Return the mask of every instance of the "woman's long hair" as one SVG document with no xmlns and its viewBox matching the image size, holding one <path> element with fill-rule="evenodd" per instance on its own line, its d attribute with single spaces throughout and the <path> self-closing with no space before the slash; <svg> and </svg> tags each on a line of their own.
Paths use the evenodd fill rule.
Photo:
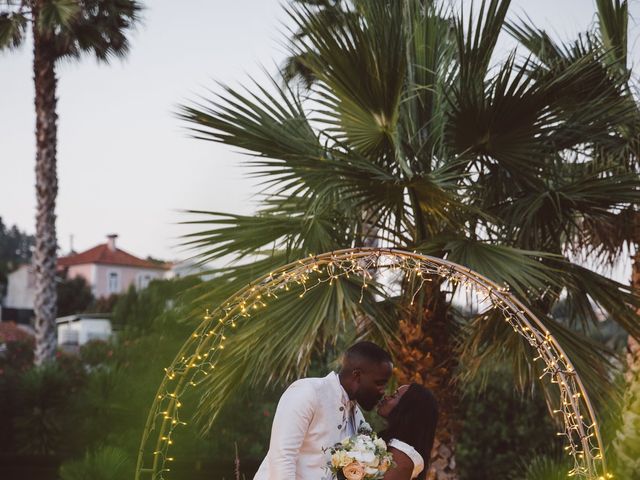
<svg viewBox="0 0 640 480">
<path fill-rule="evenodd" d="M 418 475 L 418 480 L 424 480 L 428 469 L 431 451 L 433 446 L 438 415 L 438 409 L 437 402 L 432 392 L 421 385 L 413 383 L 404 394 L 396 406 L 390 413 L 387 419 L 388 425 L 387 429 L 381 432 L 381 437 L 388 442 L 394 438 L 410 445 L 422 456 L 425 464 L 423 471 Z"/>
</svg>

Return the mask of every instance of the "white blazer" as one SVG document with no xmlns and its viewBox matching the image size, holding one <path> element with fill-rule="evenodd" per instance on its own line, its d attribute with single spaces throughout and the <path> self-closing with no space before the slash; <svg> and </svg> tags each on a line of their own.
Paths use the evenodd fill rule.
<svg viewBox="0 0 640 480">
<path fill-rule="evenodd" d="M 329 477 L 325 468 L 330 458 L 329 453 L 323 452 L 323 448 L 328 448 L 352 433 L 348 423 L 348 412 L 351 404 L 347 395 L 340 383 L 337 373 L 333 372 L 323 378 L 307 378 L 294 381 L 283 394 L 278 404 L 273 422 L 268 452 L 253 480 L 321 480 Z M 355 404 L 354 417 L 356 430 L 364 418 L 359 408 Z"/>
</svg>

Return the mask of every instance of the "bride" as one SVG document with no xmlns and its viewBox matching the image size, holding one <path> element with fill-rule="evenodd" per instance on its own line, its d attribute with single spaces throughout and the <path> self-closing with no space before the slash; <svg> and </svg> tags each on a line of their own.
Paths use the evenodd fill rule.
<svg viewBox="0 0 640 480">
<path fill-rule="evenodd" d="M 430 454 L 433 445 L 438 413 L 436 400 L 431 392 L 420 384 L 401 385 L 393 395 L 384 397 L 379 404 L 377 411 L 379 415 L 387 420 L 387 428 L 379 434 L 387 443 L 396 465 L 385 474 L 384 480 L 409 480 L 414 479 L 425 480 Z"/>
</svg>

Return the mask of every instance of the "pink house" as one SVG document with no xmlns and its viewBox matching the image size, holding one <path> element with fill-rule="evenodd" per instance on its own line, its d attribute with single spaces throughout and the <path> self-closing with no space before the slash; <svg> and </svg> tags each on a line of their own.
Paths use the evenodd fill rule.
<svg viewBox="0 0 640 480">
<path fill-rule="evenodd" d="M 105 297 L 124 292 L 132 285 L 139 289 L 146 288 L 151 280 L 163 278 L 170 267 L 165 264 L 159 264 L 139 258 L 116 247 L 116 241 L 117 235 L 107 235 L 107 243 L 99 245 L 83 252 L 59 258 L 58 263 L 58 269 L 67 271 L 67 278 L 83 277 L 92 288 L 93 293 L 96 298 Z"/>
</svg>

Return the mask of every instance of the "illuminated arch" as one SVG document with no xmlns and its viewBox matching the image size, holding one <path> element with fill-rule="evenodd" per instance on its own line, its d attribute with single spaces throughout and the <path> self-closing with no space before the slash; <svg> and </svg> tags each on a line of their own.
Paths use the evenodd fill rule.
<svg viewBox="0 0 640 480">
<path fill-rule="evenodd" d="M 558 388 L 560 402 L 554 413 L 562 416 L 564 428 L 558 435 L 564 436 L 568 453 L 573 457 L 574 465 L 569 475 L 580 479 L 601 480 L 613 477 L 607 472 L 602 441 L 593 408 L 577 372 L 559 344 L 535 315 L 505 288 L 463 266 L 441 259 L 400 250 L 377 248 L 357 248 L 331 252 L 298 260 L 280 268 L 246 286 L 206 316 L 183 346 L 166 372 L 150 410 L 141 441 L 136 469 L 135 480 L 165 480 L 172 458 L 169 454 L 173 432 L 178 426 L 187 424 L 180 417 L 181 397 L 187 388 L 196 387 L 215 365 L 226 339 L 223 329 L 232 328 L 249 316 L 252 310 L 266 306 L 266 302 L 282 288 L 297 284 L 304 292 L 341 276 L 360 275 L 364 289 L 375 270 L 400 270 L 419 279 L 435 275 L 473 291 L 492 308 L 498 309 L 515 332 L 525 338 L 538 353 L 535 360 L 545 362 L 543 377 L 549 375 L 552 384 Z"/>
</svg>

